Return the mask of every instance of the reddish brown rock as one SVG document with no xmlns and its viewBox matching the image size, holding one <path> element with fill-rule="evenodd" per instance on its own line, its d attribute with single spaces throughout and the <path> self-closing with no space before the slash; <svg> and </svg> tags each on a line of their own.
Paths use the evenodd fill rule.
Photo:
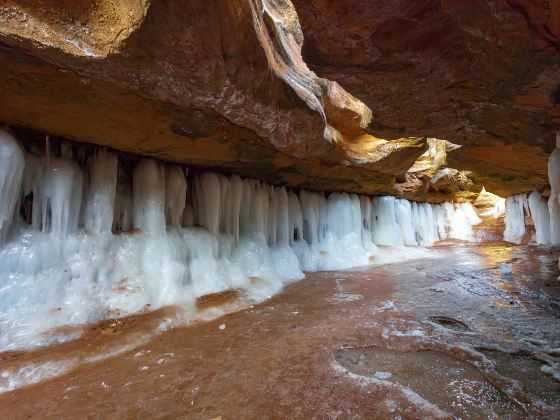
<svg viewBox="0 0 560 420">
<path fill-rule="evenodd" d="M 524 0 L 508 1 L 478 0 L 470 2 L 456 0 L 362 1 L 294 0 L 305 38 L 304 57 L 309 66 L 324 77 L 337 80 L 340 84 L 372 109 L 373 119 L 368 131 L 379 137 L 422 136 L 445 139 L 464 146 L 448 155 L 448 164 L 456 169 L 473 171 L 478 189 L 481 184 L 503 195 L 546 186 L 546 157 L 554 146 L 554 133 L 560 125 L 560 57 L 559 52 L 560 2 L 555 0 L 541 1 Z"/>
<path fill-rule="evenodd" d="M 442 200 L 446 186 L 430 187 L 430 174 L 405 174 L 427 150 L 427 138 L 446 139 L 463 146 L 447 154 L 447 165 L 463 173 L 469 170 L 469 181 L 452 194 L 467 195 L 483 186 L 502 195 L 546 186 L 546 157 L 553 145 L 552 134 L 560 124 L 558 29 L 558 1 L 547 1 L 546 11 L 533 1 L 411 1 L 295 0 L 241 0 L 168 2 L 84 0 L 58 2 L 55 8 L 43 0 L 5 0 L 0 8 L 0 53 L 1 121 L 84 142 L 111 146 L 117 149 L 208 168 L 214 168 L 302 188 L 396 194 L 418 199 Z"/>
</svg>

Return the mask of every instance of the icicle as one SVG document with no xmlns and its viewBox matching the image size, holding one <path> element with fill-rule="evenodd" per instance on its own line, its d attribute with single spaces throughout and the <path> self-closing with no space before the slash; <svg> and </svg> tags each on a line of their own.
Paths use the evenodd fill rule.
<svg viewBox="0 0 560 420">
<path fill-rule="evenodd" d="M 448 235 L 446 223 L 445 212 L 443 204 L 436 204 L 433 208 L 435 222 L 436 228 L 437 239 L 442 240 L 446 239 Z"/>
<path fill-rule="evenodd" d="M 256 238 L 267 238 L 269 230 L 268 228 L 269 214 L 273 210 L 269 208 L 270 204 L 269 196 L 267 186 L 260 183 L 258 183 L 255 188 L 252 212 L 252 216 L 256 222 L 255 228 Z"/>
<path fill-rule="evenodd" d="M 150 234 L 160 234 L 165 232 L 165 214 L 164 210 L 165 200 L 165 170 L 162 164 L 151 159 L 142 159 L 134 169 L 133 180 L 133 222 L 135 227 Z"/>
<path fill-rule="evenodd" d="M 62 145 L 62 157 L 51 156 L 49 140 L 47 146 L 49 158 L 23 154 L 13 139 L 4 134 L 0 139 L 0 229 L 12 225 L 18 198 L 22 196 L 23 216 L 31 225 L 15 231 L 10 242 L 0 247 L 0 279 L 9 279 L 11 285 L 0 294 L 0 325 L 12 326 L 0 334 L 0 349 L 27 345 L 48 329 L 71 323 L 97 322 L 107 316 L 122 316 L 170 304 L 193 305 L 196 298 L 204 294 L 239 288 L 249 298 L 258 301 L 278 291 L 285 283 L 303 277 L 302 270 L 338 270 L 372 263 L 393 262 L 412 255 L 425 256 L 425 251 L 406 249 L 400 245 L 429 245 L 450 235 L 468 236 L 477 217 L 470 205 L 413 203 L 392 197 L 370 197 L 344 193 L 294 192 L 282 187 L 272 187 L 261 182 L 209 172 L 200 172 L 194 176 L 189 191 L 182 167 L 142 158 L 132 172 L 110 152 L 98 150 L 89 162 L 89 181 L 84 196 L 83 226 L 78 226 L 82 197 L 82 171 L 72 158 L 85 162 L 85 156 L 74 156 L 69 145 Z M 392 247 L 379 249 L 374 242 Z M 131 223 L 142 232 L 130 231 Z M 81 234 L 77 227 L 83 227 L 88 234 Z M 166 220 L 173 227 L 166 230 Z M 116 234 L 110 234 L 111 224 Z"/>
<path fill-rule="evenodd" d="M 548 165 L 548 175 L 551 192 L 548 203 L 550 216 L 551 243 L 555 245 L 560 245 L 560 130 L 556 134 L 556 146 L 549 158 Z"/>
<path fill-rule="evenodd" d="M 275 245 L 277 241 L 277 212 L 279 205 L 277 196 L 273 187 L 272 187 L 267 195 L 268 195 L 267 228 L 267 242 L 269 246 Z"/>
<path fill-rule="evenodd" d="M 248 236 L 252 234 L 253 226 L 253 222 L 251 219 L 251 209 L 253 205 L 253 201 L 255 198 L 253 182 L 247 181 L 243 182 L 242 195 L 242 202 L 243 204 L 240 208 L 240 233 Z"/>
<path fill-rule="evenodd" d="M 0 130 L 0 245 L 5 241 L 8 230 L 13 222 L 16 204 L 19 198 L 25 164 L 24 155 L 20 147 L 12 136 L 4 130 Z"/>
<path fill-rule="evenodd" d="M 230 179 L 230 193 L 228 201 L 230 202 L 231 208 L 229 218 L 230 233 L 231 233 L 236 241 L 239 241 L 240 233 L 240 221 L 241 209 L 243 197 L 243 182 L 239 176 L 232 176 Z"/>
<path fill-rule="evenodd" d="M 117 232 L 126 232 L 132 227 L 133 207 L 132 189 L 130 181 L 127 177 L 125 171 L 120 168 L 118 170 L 117 185 L 115 199 L 113 223 L 113 230 Z"/>
<path fill-rule="evenodd" d="M 395 197 L 385 196 L 387 197 L 378 197 L 373 199 L 373 211 L 375 215 L 375 218 L 373 226 L 373 235 L 375 244 L 380 245 L 397 245 L 402 243 L 400 239 L 400 229 L 397 224 L 396 220 Z"/>
<path fill-rule="evenodd" d="M 42 181 L 40 198 L 42 205 L 41 209 L 42 221 L 42 230 L 45 232 L 50 232 L 54 235 L 60 237 L 64 237 L 68 234 L 76 231 L 81 208 L 82 190 L 82 171 L 74 162 L 59 158 L 50 157 L 50 162 L 46 166 L 44 176 Z"/>
<path fill-rule="evenodd" d="M 197 175 L 196 180 L 197 192 L 196 192 L 198 216 L 200 225 L 206 227 L 210 232 L 215 234 L 219 232 L 220 220 L 220 199 L 221 195 L 220 186 L 220 182 L 217 174 L 212 172 L 206 172 Z"/>
<path fill-rule="evenodd" d="M 318 244 L 321 231 L 321 206 L 319 194 L 302 191 L 299 196 L 301 204 L 303 221 L 303 238 L 310 244 Z"/>
<path fill-rule="evenodd" d="M 219 204 L 220 202 L 219 213 L 219 232 L 224 233 L 231 234 L 230 227 L 230 222 L 229 218 L 231 213 L 231 201 L 229 198 L 230 193 L 229 188 L 229 181 L 227 177 L 218 173 L 219 186 L 220 190 L 220 197 Z"/>
<path fill-rule="evenodd" d="M 167 220 L 170 225 L 174 227 L 180 227 L 182 222 L 184 209 L 186 202 L 187 185 L 185 175 L 182 168 L 178 165 L 167 165 L 166 170 L 166 210 Z"/>
<path fill-rule="evenodd" d="M 44 163 L 42 159 L 30 153 L 26 153 L 25 158 L 25 167 L 23 179 L 23 188 L 22 195 L 25 197 L 31 195 L 30 206 L 31 204 L 31 214 L 30 223 L 34 230 L 41 230 L 41 202 L 40 198 L 42 178 L 44 171 Z"/>
<path fill-rule="evenodd" d="M 329 227 L 329 231 L 335 234 L 338 239 L 342 239 L 349 233 L 354 231 L 352 203 L 348 194 L 344 193 L 331 193 L 327 200 L 327 224 Z"/>
<path fill-rule="evenodd" d="M 530 212 L 535 228 L 535 242 L 538 244 L 547 244 L 551 242 L 550 227 L 550 216 L 547 201 L 541 197 L 541 194 L 537 191 L 533 191 L 529 196 L 528 200 Z"/>
<path fill-rule="evenodd" d="M 289 202 L 288 195 L 286 189 L 282 187 L 276 189 L 277 203 L 277 223 L 276 225 L 277 231 L 276 235 L 277 243 L 281 245 L 288 245 L 290 242 L 291 234 L 289 212 Z"/>
<path fill-rule="evenodd" d="M 435 231 L 433 225 L 433 215 L 429 204 L 425 203 L 412 203 L 412 216 L 415 233 L 416 242 L 422 246 L 429 246 L 433 244 Z"/>
<path fill-rule="evenodd" d="M 288 194 L 289 208 L 290 237 L 290 244 L 297 240 L 303 239 L 303 220 L 302 211 L 299 199 L 295 193 L 291 192 Z"/>
<path fill-rule="evenodd" d="M 372 209 L 372 205 L 371 198 L 367 196 L 363 195 L 359 196 L 360 204 L 360 213 L 362 233 L 362 241 L 364 248 L 370 252 L 374 251 L 375 245 L 373 239 L 373 229 L 371 217 Z"/>
<path fill-rule="evenodd" d="M 417 245 L 416 241 L 414 237 L 414 232 L 412 224 L 412 214 L 411 205 L 409 201 L 402 199 L 398 199 L 400 200 L 396 200 L 396 220 L 400 230 L 400 236 L 403 244 L 405 245 L 412 246 Z"/>
<path fill-rule="evenodd" d="M 85 219 L 84 224 L 87 229 L 98 234 L 103 233 L 111 232 L 113 222 L 117 181 L 117 172 L 118 162 L 115 154 L 104 150 L 98 150 L 91 159 L 90 166 L 90 182 L 85 213 Z"/>
<path fill-rule="evenodd" d="M 525 208 L 528 208 L 527 199 L 525 193 L 506 197 L 505 208 L 505 221 L 504 240 L 510 242 L 518 244 L 522 243 L 524 237 L 526 232 L 525 219 Z"/>
</svg>

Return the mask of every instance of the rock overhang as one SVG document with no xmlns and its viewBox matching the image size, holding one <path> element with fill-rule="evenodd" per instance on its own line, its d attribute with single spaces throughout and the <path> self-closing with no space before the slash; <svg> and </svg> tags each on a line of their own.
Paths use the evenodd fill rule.
<svg viewBox="0 0 560 420">
<path fill-rule="evenodd" d="M 413 199 L 439 201 L 453 197 L 470 198 L 484 186 L 501 195 L 545 187 L 549 132 L 558 125 L 558 109 L 550 104 L 554 72 L 560 62 L 553 42 L 532 26 L 531 15 L 505 5 L 490 9 L 481 1 L 468 13 L 455 3 L 427 1 L 422 7 L 399 9 L 397 4 L 380 1 L 367 2 L 377 13 L 353 7 L 353 2 L 338 2 L 336 7 L 325 2 L 252 1 L 230 0 L 207 5 L 192 1 L 184 4 L 135 2 L 131 18 L 107 20 L 103 27 L 94 19 L 81 19 L 82 27 L 102 28 L 128 26 L 114 44 L 92 57 L 70 49 L 54 36 L 46 42 L 22 30 L 16 16 L 4 13 L 0 23 L 4 106 L 0 113 L 1 121 L 76 140 L 110 146 L 119 150 L 258 178 L 271 182 L 301 188 L 398 195 Z M 434 136 L 463 146 L 446 157 L 446 165 L 461 176 L 439 175 L 436 184 L 426 172 L 419 176 L 409 169 L 422 162 Z M 76 19 L 55 19 L 61 33 L 73 30 Z M 125 7 L 104 10 L 103 3 L 88 16 L 119 14 Z M 41 0 L 10 1 L 11 8 L 26 10 Z M 527 75 L 527 64 L 519 65 L 526 58 L 534 58 L 534 75 Z M 522 40 L 519 57 L 513 57 L 511 41 Z M 502 52 L 489 57 L 498 40 L 505 43 Z M 509 71 L 505 87 L 490 85 Z M 101 45 L 92 34 L 87 42 Z M 476 56 L 478 65 L 465 67 Z M 332 47 L 336 42 L 345 47 L 345 51 Z M 501 62 L 505 67 L 491 76 Z M 499 23 L 491 34 L 486 30 Z M 519 34 L 512 33 L 514 23 Z"/>
</svg>

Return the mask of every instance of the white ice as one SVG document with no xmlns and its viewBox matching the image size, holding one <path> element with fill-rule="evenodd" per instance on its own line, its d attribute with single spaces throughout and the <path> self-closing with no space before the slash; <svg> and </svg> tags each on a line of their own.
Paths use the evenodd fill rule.
<svg viewBox="0 0 560 420">
<path fill-rule="evenodd" d="M 521 244 L 526 233 L 525 216 L 529 211 L 529 207 L 526 194 L 516 194 L 518 195 L 513 195 L 506 198 L 505 207 L 505 221 L 504 240 L 512 243 Z"/>
<path fill-rule="evenodd" d="M 548 201 L 550 217 L 550 224 L 551 240 L 552 244 L 556 245 L 560 244 L 560 131 L 558 131 L 556 135 L 556 146 L 549 158 L 548 167 L 548 175 L 551 191 L 549 201 Z"/>
<path fill-rule="evenodd" d="M 11 227 L 17 203 L 19 199 L 22 180 L 25 163 L 24 155 L 22 150 L 12 135 L 3 130 L 0 130 L 0 246 L 4 241 L 10 227 Z"/>
<path fill-rule="evenodd" d="M 551 243 L 551 224 L 552 218 L 549 212 L 551 196 L 548 204 L 538 191 L 534 191 L 529 194 L 524 193 L 510 196 L 506 198 L 505 207 L 505 221 L 504 240 L 517 244 L 521 244 L 524 240 L 530 242 L 541 244 L 547 244 Z M 534 225 L 534 235 L 529 239 L 527 233 L 529 232 L 527 225 Z"/>
<path fill-rule="evenodd" d="M 470 203 L 454 204 L 413 203 L 392 197 L 371 197 L 345 193 L 297 192 L 251 180 L 209 172 L 196 172 L 187 180 L 184 167 L 141 158 L 132 171 L 118 161 L 116 154 L 98 149 L 83 169 L 74 161 L 70 144 L 64 147 L 62 156 L 45 156 L 25 152 L 12 137 L 3 131 L 0 136 L 0 230 L 7 240 L 0 248 L 0 351 L 47 344 L 62 337 L 45 334 L 51 329 L 63 325 L 90 323 L 174 304 L 192 307 L 199 296 L 231 289 L 242 290 L 249 299 L 260 301 L 281 289 L 284 284 L 303 278 L 305 271 L 336 270 L 426 256 L 417 245 L 426 246 L 449 237 L 468 239 L 478 219 Z M 16 217 L 18 203 L 33 201 L 27 217 Z"/>
</svg>

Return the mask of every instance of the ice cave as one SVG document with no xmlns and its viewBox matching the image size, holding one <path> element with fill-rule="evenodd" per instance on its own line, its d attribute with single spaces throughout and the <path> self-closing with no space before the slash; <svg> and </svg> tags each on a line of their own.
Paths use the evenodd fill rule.
<svg viewBox="0 0 560 420">
<path fill-rule="evenodd" d="M 89 1 L 7 0 L 0 10 L 0 290 L 0 413 L 2 418 L 291 418 L 381 419 L 560 418 L 560 3 L 555 0 L 498 2 L 388 1 L 227 0 L 220 2 Z"/>
</svg>

